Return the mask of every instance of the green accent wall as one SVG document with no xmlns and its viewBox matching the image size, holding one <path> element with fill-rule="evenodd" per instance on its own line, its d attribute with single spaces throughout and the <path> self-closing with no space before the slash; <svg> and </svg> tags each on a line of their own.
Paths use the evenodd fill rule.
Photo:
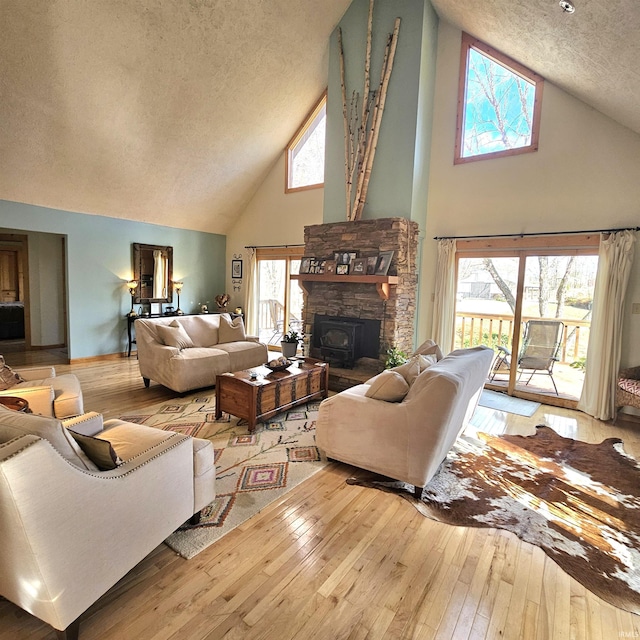
<svg viewBox="0 0 640 640">
<path fill-rule="evenodd" d="M 214 296 L 225 291 L 226 237 L 221 235 L 173 228 L 101 216 L 76 213 L 14 202 L 0 200 L 0 228 L 4 230 L 54 233 L 66 236 L 67 294 L 67 310 L 69 358 L 76 359 L 126 351 L 127 341 L 125 316 L 131 308 L 131 298 L 125 284 L 133 276 L 132 247 L 133 242 L 173 246 L 173 278 L 184 282 L 180 306 L 187 313 L 195 311 L 199 302 L 213 302 Z M 172 306 L 177 307 L 175 295 Z"/>
<path fill-rule="evenodd" d="M 398 0 L 391 2 L 378 0 L 374 7 L 371 70 L 371 87 L 378 87 L 387 37 L 393 30 L 395 17 L 401 18 L 398 44 L 388 91 L 363 218 L 367 219 L 397 216 L 416 220 L 423 229 L 426 217 L 431 129 L 435 76 L 438 18 L 429 0 Z M 326 223 L 346 220 L 344 150 L 344 134 L 337 29 L 330 38 L 324 202 L 323 219 Z M 345 70 L 348 104 L 354 90 L 363 93 L 368 0 L 354 0 L 341 21 L 345 62 Z"/>
</svg>

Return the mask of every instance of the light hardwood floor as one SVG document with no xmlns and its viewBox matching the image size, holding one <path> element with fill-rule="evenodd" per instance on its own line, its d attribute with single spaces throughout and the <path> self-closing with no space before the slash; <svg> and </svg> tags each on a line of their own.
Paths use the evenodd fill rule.
<svg viewBox="0 0 640 640">
<path fill-rule="evenodd" d="M 286 639 L 463 638 L 579 638 L 608 639 L 640 637 L 640 618 L 606 604 L 560 570 L 540 549 L 519 541 L 514 534 L 499 530 L 459 528 L 437 523 L 420 515 L 409 503 L 393 495 L 344 483 L 352 468 L 334 462 L 188 562 L 161 544 L 82 616 L 80 640 Z M 56 365 L 59 372 L 73 371 L 82 382 L 87 408 L 114 417 L 159 400 L 174 398 L 175 394 L 155 384 L 145 390 L 134 357 L 104 362 L 78 365 Z M 546 423 L 565 436 L 596 442 L 611 436 L 622 438 L 629 453 L 640 459 L 639 423 L 604 424 L 572 410 L 542 406 L 530 419 L 478 408 L 482 431 L 532 434 L 536 424 Z M 45 639 L 56 637 L 50 628 L 6 601 L 0 601 L 0 640 Z M 46 354 L 29 356 L 29 364 L 48 359 Z M 20 365 L 18 353 L 8 364 Z"/>
</svg>

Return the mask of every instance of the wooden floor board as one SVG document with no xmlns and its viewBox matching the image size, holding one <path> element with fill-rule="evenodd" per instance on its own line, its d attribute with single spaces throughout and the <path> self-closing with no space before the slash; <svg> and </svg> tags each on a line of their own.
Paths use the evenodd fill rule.
<svg viewBox="0 0 640 640">
<path fill-rule="evenodd" d="M 188 562 L 161 544 L 85 613 L 81 620 L 81 640 L 216 640 L 220 639 L 265 640 L 383 640 L 438 637 L 459 640 L 482 638 L 589 638 L 640 637 L 640 617 L 606 604 L 561 571 L 541 550 L 522 542 L 509 532 L 489 529 L 451 527 L 425 518 L 406 499 L 346 483 L 353 468 L 333 462 Z M 172 391 L 153 383 L 145 389 L 135 357 L 67 365 L 59 352 L 49 355 L 59 373 L 74 372 L 82 383 L 86 409 L 101 412 L 108 418 L 132 415 L 153 404 L 180 399 Z M 547 424 L 565 436 L 597 443 L 610 436 L 622 438 L 626 451 L 640 459 L 640 431 L 637 424 L 621 420 L 615 425 L 601 422 L 575 411 L 543 406 L 530 418 L 479 408 L 474 427 L 491 433 L 532 434 L 537 424 Z M 51 628 L 0 598 L 0 640 L 54 640 Z M 10 354 L 9 365 L 47 364 L 47 351 L 31 355 Z M 198 396 L 213 395 L 212 389 L 198 391 Z"/>
</svg>

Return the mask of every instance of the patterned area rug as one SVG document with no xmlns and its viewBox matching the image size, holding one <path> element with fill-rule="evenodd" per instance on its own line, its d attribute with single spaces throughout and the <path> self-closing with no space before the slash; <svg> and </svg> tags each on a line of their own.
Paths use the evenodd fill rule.
<svg viewBox="0 0 640 640">
<path fill-rule="evenodd" d="M 414 504 L 423 515 L 448 524 L 467 526 L 502 528 L 513 532 L 522 540 L 538 546 L 568 574 L 599 597 L 617 607 L 640 615 L 640 468 L 636 460 L 625 454 L 620 439 L 610 438 L 599 444 L 590 444 L 562 437 L 547 426 L 538 426 L 535 436 L 494 436 L 478 433 L 479 440 L 465 436 L 460 437 L 419 500 L 413 497 L 413 486 L 363 471 L 346 482 L 397 493 Z"/>
<path fill-rule="evenodd" d="M 253 434 L 248 433 L 246 422 L 225 413 L 217 422 L 215 418 L 215 395 L 187 398 L 152 406 L 138 414 L 121 416 L 122 420 L 212 440 L 215 452 L 216 478 L 216 500 L 203 510 L 201 522 L 197 525 L 185 524 L 164 542 L 185 558 L 191 558 L 221 537 L 326 465 L 326 459 L 315 446 L 315 424 L 319 402 L 311 402 L 275 416 L 266 423 L 258 424 Z"/>
</svg>

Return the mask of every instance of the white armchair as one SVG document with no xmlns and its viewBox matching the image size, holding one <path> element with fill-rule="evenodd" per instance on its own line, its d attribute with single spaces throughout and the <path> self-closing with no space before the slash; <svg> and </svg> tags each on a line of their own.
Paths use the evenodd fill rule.
<svg viewBox="0 0 640 640">
<path fill-rule="evenodd" d="M 87 414 L 64 424 L 55 419 L 15 412 L 0 406 L 0 585 L 0 595 L 54 627 L 62 638 L 77 637 L 80 615 L 177 528 L 215 498 L 214 452 L 211 443 L 172 432 L 114 420 L 104 422 L 99 414 Z M 65 427 L 109 441 L 123 462 L 113 470 L 101 471 L 83 454 Z"/>
<path fill-rule="evenodd" d="M 20 397 L 27 401 L 32 412 L 41 415 L 62 419 L 83 414 L 84 410 L 82 393 L 79 381 L 75 375 L 71 374 L 56 375 L 55 368 L 51 366 L 38 367 L 14 370 L 25 380 L 5 390 L 0 391 L 0 395 Z"/>
</svg>

